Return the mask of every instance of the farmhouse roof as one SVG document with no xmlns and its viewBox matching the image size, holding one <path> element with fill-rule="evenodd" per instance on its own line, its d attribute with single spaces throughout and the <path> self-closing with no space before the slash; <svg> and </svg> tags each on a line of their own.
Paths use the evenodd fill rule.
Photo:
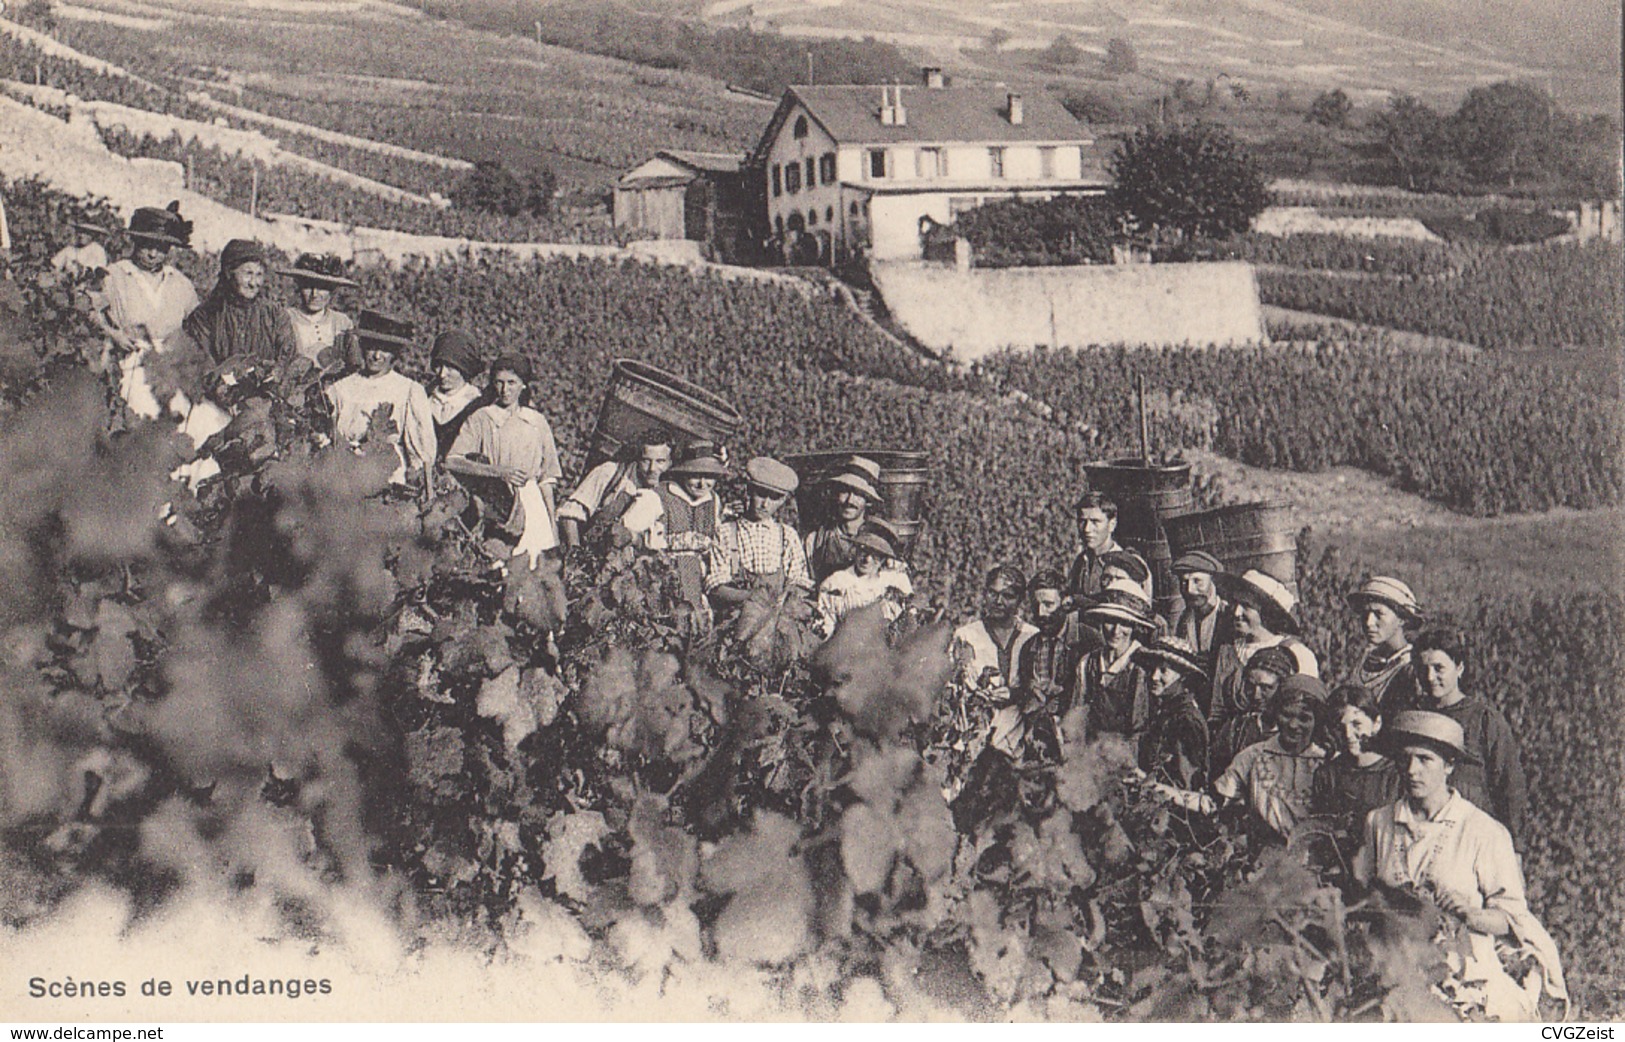
<svg viewBox="0 0 1625 1042">
<path fill-rule="evenodd" d="M 734 153 L 720 153 L 667 149 L 662 149 L 657 154 L 699 171 L 719 173 L 738 173 L 743 162 L 743 155 Z"/>
<path fill-rule="evenodd" d="M 1011 123 L 1007 109 L 1010 91 L 997 87 L 888 88 L 900 92 L 906 117 L 904 125 L 886 125 L 881 122 L 881 86 L 790 86 L 769 128 L 770 137 L 798 100 L 838 143 L 949 142 L 1030 142 L 1051 141 L 1084 142 L 1092 140 L 1088 126 L 1073 116 L 1052 97 L 1041 92 L 1023 96 L 1021 123 Z"/>
</svg>

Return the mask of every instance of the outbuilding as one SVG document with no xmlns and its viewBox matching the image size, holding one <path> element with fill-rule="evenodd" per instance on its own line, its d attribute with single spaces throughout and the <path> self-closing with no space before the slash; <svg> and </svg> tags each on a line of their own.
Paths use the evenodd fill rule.
<svg viewBox="0 0 1625 1042">
<path fill-rule="evenodd" d="M 664 149 L 620 178 L 613 189 L 614 224 L 619 232 L 663 239 L 687 239 L 705 244 L 712 258 L 730 263 L 739 259 L 743 242 L 746 206 L 742 155 Z"/>
</svg>

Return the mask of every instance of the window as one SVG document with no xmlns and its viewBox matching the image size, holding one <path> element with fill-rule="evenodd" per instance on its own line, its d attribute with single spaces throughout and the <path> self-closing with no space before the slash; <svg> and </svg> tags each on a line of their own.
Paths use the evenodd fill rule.
<svg viewBox="0 0 1625 1042">
<path fill-rule="evenodd" d="M 850 216 L 855 218 L 859 216 L 859 204 L 855 199 L 849 203 L 849 212 Z"/>
<path fill-rule="evenodd" d="M 916 154 L 916 176 L 923 179 L 946 177 L 946 154 L 942 148 L 920 148 Z"/>
<path fill-rule="evenodd" d="M 809 124 L 805 114 L 797 118 L 793 127 L 793 136 L 797 139 L 802 139 L 807 137 L 809 132 Z"/>
<path fill-rule="evenodd" d="M 780 164 L 774 164 L 771 171 L 771 180 L 772 196 L 777 197 L 782 194 L 782 170 Z"/>
<path fill-rule="evenodd" d="M 776 233 L 782 236 L 785 231 L 785 223 L 782 215 L 775 216 L 775 229 Z"/>
<path fill-rule="evenodd" d="M 1001 147 L 990 147 L 988 151 L 990 162 L 990 175 L 994 178 L 1003 178 L 1005 174 L 1004 166 L 1005 150 Z"/>
<path fill-rule="evenodd" d="M 832 206 L 827 206 L 825 212 L 825 221 L 832 224 L 834 221 L 834 210 Z"/>
<path fill-rule="evenodd" d="M 808 189 L 815 187 L 818 183 L 816 161 L 814 157 L 808 157 L 805 161 L 805 178 Z"/>
<path fill-rule="evenodd" d="M 801 165 L 795 161 L 784 165 L 785 191 L 791 195 L 799 192 L 801 185 Z"/>
<path fill-rule="evenodd" d="M 835 183 L 837 175 L 836 168 L 836 154 L 832 152 L 826 152 L 819 158 L 820 176 L 821 183 L 830 184 Z"/>
<path fill-rule="evenodd" d="M 1056 176 L 1055 164 L 1057 149 L 1053 147 L 1041 147 L 1039 151 L 1041 177 L 1048 179 Z"/>
<path fill-rule="evenodd" d="M 807 217 L 807 227 L 815 227 L 818 223 L 818 213 L 816 208 L 810 208 Z"/>
<path fill-rule="evenodd" d="M 869 178 L 882 179 L 886 177 L 886 149 L 870 149 L 867 153 L 867 168 Z"/>
</svg>

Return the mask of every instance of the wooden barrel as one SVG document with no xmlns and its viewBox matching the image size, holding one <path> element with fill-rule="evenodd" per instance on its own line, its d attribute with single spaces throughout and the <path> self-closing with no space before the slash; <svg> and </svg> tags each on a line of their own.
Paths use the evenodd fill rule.
<svg viewBox="0 0 1625 1042">
<path fill-rule="evenodd" d="M 930 475 L 926 453 L 917 451 L 874 449 L 844 449 L 791 456 L 785 461 L 797 472 L 801 483 L 796 495 L 798 516 L 804 531 L 834 522 L 833 501 L 820 484 L 823 479 L 840 471 L 852 456 L 862 456 L 877 464 L 881 471 L 877 489 L 883 497 L 874 514 L 888 520 L 898 531 L 904 545 L 900 548 L 905 556 L 911 553 L 923 525 L 924 502 Z"/>
<path fill-rule="evenodd" d="M 1296 597 L 1296 549 L 1297 529 L 1290 518 L 1287 506 L 1281 503 L 1262 502 L 1227 506 L 1170 518 L 1165 523 L 1170 548 L 1175 556 L 1200 549 L 1218 558 L 1229 570 L 1238 574 L 1250 569 L 1259 570 L 1286 584 Z"/>
<path fill-rule="evenodd" d="M 653 434 L 671 439 L 675 448 L 693 440 L 708 440 L 723 446 L 739 429 L 743 419 L 730 403 L 714 394 L 665 371 L 641 362 L 625 359 L 614 362 L 612 379 L 602 403 L 587 462 L 589 469 L 607 460 L 616 458 L 624 445 L 637 443 Z"/>
<path fill-rule="evenodd" d="M 1167 616 L 1178 609 L 1179 598 L 1177 578 L 1170 569 L 1173 557 L 1164 528 L 1166 519 L 1189 513 L 1194 507 L 1189 462 L 1150 467 L 1136 457 L 1110 460 L 1084 466 L 1090 489 L 1105 494 L 1118 504 L 1117 541 L 1142 556 L 1151 568 L 1157 610 Z"/>
</svg>

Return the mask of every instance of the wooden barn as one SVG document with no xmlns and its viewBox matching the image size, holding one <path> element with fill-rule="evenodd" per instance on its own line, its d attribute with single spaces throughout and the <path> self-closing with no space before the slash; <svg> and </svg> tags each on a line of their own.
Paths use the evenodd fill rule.
<svg viewBox="0 0 1625 1042">
<path fill-rule="evenodd" d="M 613 196 L 614 221 L 618 231 L 652 234 L 655 238 L 695 240 L 706 245 L 712 257 L 725 262 L 738 260 L 745 246 L 746 194 L 742 155 L 664 150 L 625 174 L 616 183 Z"/>
</svg>

